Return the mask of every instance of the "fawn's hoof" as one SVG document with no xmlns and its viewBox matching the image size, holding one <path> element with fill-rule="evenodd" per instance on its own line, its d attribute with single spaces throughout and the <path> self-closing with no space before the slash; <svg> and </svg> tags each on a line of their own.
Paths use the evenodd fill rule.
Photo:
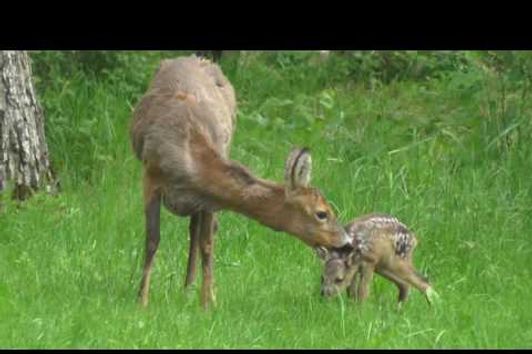
<svg viewBox="0 0 532 354">
<path fill-rule="evenodd" d="M 440 301 L 441 299 L 439 294 L 431 287 L 430 287 L 426 289 L 425 293 L 427 300 L 428 301 L 430 305 L 434 304 Z"/>
</svg>

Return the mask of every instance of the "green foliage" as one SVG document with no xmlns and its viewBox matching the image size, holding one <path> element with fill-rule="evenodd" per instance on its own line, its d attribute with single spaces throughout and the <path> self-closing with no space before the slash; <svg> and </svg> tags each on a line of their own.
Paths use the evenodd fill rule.
<svg viewBox="0 0 532 354">
<path fill-rule="evenodd" d="M 98 171 L 104 166 L 126 154 L 129 148 L 127 132 L 131 111 L 138 98 L 146 89 L 154 71 L 161 59 L 182 54 L 178 52 L 112 52 L 72 51 L 70 52 L 39 52 L 31 53 L 33 64 L 35 81 L 46 116 L 46 134 L 54 167 L 68 172 L 62 175 L 63 179 L 77 182 L 92 179 L 94 171 Z"/>
<path fill-rule="evenodd" d="M 324 62 L 313 52 L 228 53 L 220 63 L 237 90 L 239 117 L 231 157 L 249 166 L 259 177 L 282 180 L 284 159 L 293 144 L 310 146 L 313 156 L 313 182 L 330 199 L 344 222 L 364 213 L 377 211 L 395 214 L 416 232 L 420 240 L 414 259 L 418 269 L 429 276 L 444 303 L 430 309 L 416 290 L 401 311 L 395 309 L 396 288 L 378 276 L 372 285 L 370 299 L 362 306 L 343 296 L 326 302 L 318 294 L 321 266 L 312 251 L 293 238 L 272 231 L 242 216 L 222 211 L 215 249 L 215 268 L 218 308 L 205 314 L 199 306 L 199 285 L 188 294 L 182 291 L 188 249 L 187 222 L 164 211 L 161 216 L 161 243 L 153 270 L 150 307 L 144 312 L 135 303 L 143 263 L 144 229 L 140 164 L 132 157 L 127 130 L 132 108 L 144 91 L 160 59 L 176 53 L 76 53 L 32 52 L 39 96 L 46 111 L 46 129 L 53 162 L 64 184 L 64 191 L 54 198 L 41 193 L 22 205 L 6 200 L 0 215 L 0 347 L 35 348 L 407 348 L 521 348 L 531 345 L 530 248 L 532 181 L 530 74 L 532 58 L 529 52 L 333 52 Z"/>
</svg>

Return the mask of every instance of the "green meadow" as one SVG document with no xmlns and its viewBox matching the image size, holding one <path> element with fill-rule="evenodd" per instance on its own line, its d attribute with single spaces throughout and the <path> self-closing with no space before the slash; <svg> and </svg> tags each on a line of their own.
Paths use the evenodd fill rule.
<svg viewBox="0 0 532 354">
<path fill-rule="evenodd" d="M 420 240 L 413 259 L 418 270 L 429 277 L 442 300 L 430 308 L 420 292 L 413 290 L 402 310 L 397 310 L 395 285 L 376 275 L 367 302 L 360 305 L 344 295 L 328 300 L 319 295 L 321 264 L 312 249 L 288 234 L 276 232 L 240 215 L 225 210 L 219 213 L 220 228 L 216 236 L 214 269 L 217 306 L 206 313 L 200 305 L 201 271 L 192 290 L 183 291 L 188 249 L 188 219 L 176 217 L 163 209 L 161 216 L 161 240 L 152 275 L 149 308 L 143 309 L 136 303 L 143 263 L 145 238 L 140 162 L 134 158 L 127 133 L 132 109 L 145 90 L 161 58 L 185 55 L 189 52 L 35 52 L 31 54 L 38 95 L 46 115 L 46 132 L 52 164 L 62 190 L 54 196 L 41 191 L 23 204 L 9 199 L 9 190 L 3 193 L 0 215 L 0 348 L 524 348 L 532 346 L 532 177 L 532 105 L 531 94 L 532 52 L 381 52 L 333 53 L 323 60 L 314 52 L 249 52 L 224 54 L 220 65 L 235 88 L 238 102 L 238 121 L 230 157 L 249 167 L 257 176 L 282 182 L 285 159 L 293 145 L 311 148 L 313 167 L 312 183 L 330 200 L 343 224 L 366 212 L 392 213 L 415 232 Z"/>
</svg>

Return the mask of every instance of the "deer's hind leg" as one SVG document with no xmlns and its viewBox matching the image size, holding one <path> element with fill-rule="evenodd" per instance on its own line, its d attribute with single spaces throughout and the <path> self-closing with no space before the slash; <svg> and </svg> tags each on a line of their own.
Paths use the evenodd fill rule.
<svg viewBox="0 0 532 354">
<path fill-rule="evenodd" d="M 398 297 L 398 303 L 402 303 L 406 301 L 408 297 L 410 288 L 409 284 L 405 282 L 391 272 L 387 270 L 379 269 L 378 268 L 377 273 L 394 283 L 397 287 L 399 292 Z"/>
<path fill-rule="evenodd" d="M 414 287 L 423 293 L 430 306 L 435 299 L 439 297 L 439 296 L 434 290 L 428 281 L 428 279 L 417 272 L 412 265 L 411 261 L 403 259 L 396 259 L 391 265 L 389 271 L 391 272 L 402 281 Z"/>
</svg>

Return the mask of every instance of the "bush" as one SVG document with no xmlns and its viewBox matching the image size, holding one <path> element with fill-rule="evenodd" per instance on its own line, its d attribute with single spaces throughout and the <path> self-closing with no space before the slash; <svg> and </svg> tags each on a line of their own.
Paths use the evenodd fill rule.
<svg viewBox="0 0 532 354">
<path fill-rule="evenodd" d="M 321 60 L 317 52 L 253 52 L 225 53 L 220 64 L 235 88 L 239 102 L 240 118 L 256 126 L 277 131 L 307 129 L 318 129 L 332 119 L 343 123 L 345 108 L 351 104 L 349 94 L 368 89 L 383 98 L 378 117 L 395 119 L 397 109 L 415 110 L 416 99 L 433 99 L 436 94 L 435 113 L 425 117 L 405 116 L 407 129 L 419 129 L 424 135 L 441 134 L 464 143 L 477 157 L 499 159 L 512 150 L 525 146 L 532 136 L 527 99 L 529 94 L 532 69 L 532 56 L 530 52 L 396 51 L 346 51 L 332 52 L 326 60 Z M 86 179 L 103 164 L 118 157 L 116 146 L 123 146 L 131 110 L 146 87 L 161 59 L 189 53 L 181 52 L 66 51 L 59 52 L 42 51 L 31 53 L 35 81 L 46 116 L 46 131 L 55 167 L 71 169 L 77 177 Z M 394 102 L 398 90 L 413 90 L 410 102 Z M 346 92 L 345 98 L 336 97 L 336 92 Z M 388 103 L 398 107 L 386 111 Z M 449 110 L 454 110 L 451 119 L 447 115 Z M 368 123 L 357 122 L 356 126 Z"/>
</svg>

